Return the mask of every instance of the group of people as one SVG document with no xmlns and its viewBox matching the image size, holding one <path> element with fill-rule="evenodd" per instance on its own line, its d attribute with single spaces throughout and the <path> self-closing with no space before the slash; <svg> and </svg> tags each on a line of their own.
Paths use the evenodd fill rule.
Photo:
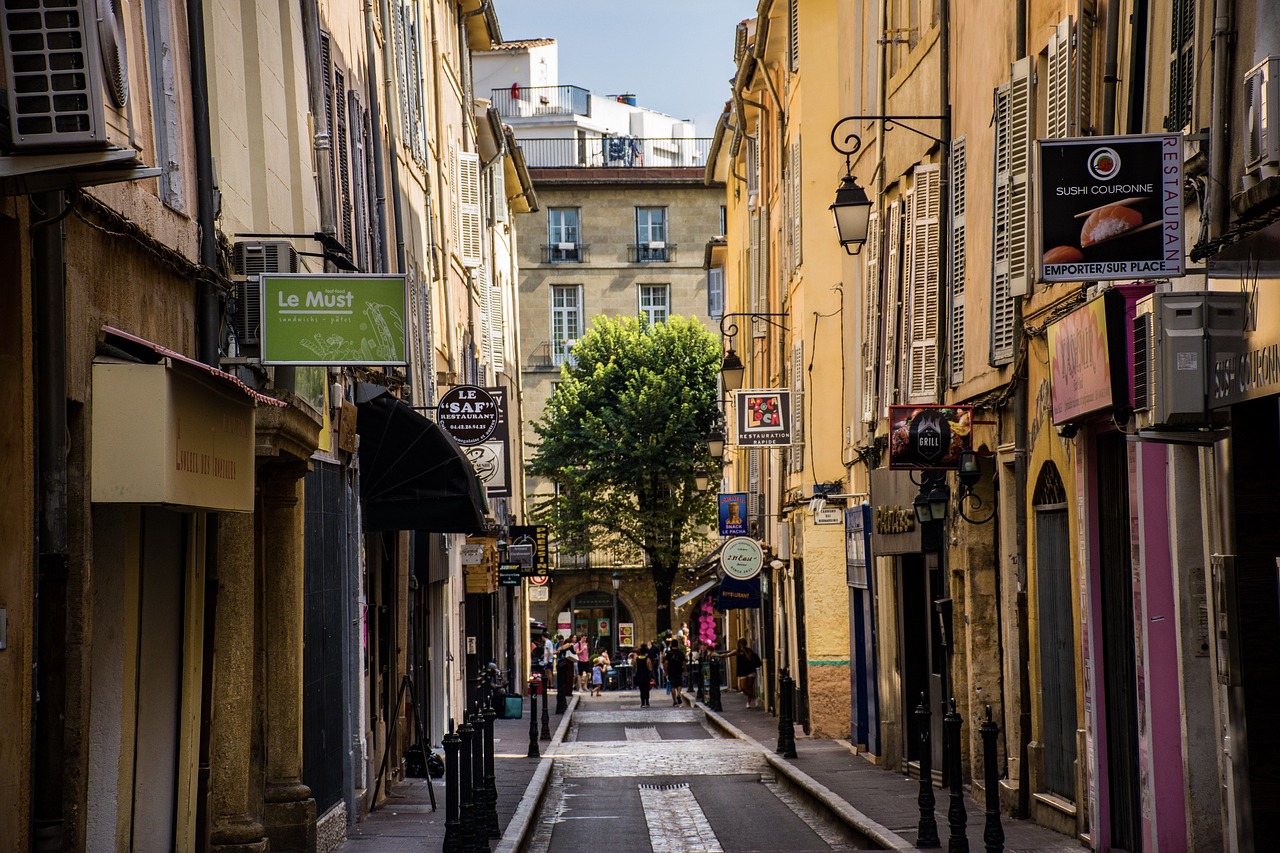
<svg viewBox="0 0 1280 853">
<path fill-rule="evenodd" d="M 658 641 L 643 643 L 627 654 L 626 662 L 632 674 L 632 682 L 639 692 L 641 707 L 649 707 L 652 690 L 665 687 L 674 707 L 681 705 L 689 673 L 699 671 L 700 664 L 711 657 L 736 659 L 737 687 L 747 699 L 748 708 L 754 705 L 756 675 L 763 661 L 743 637 L 734 649 L 720 652 L 700 640 L 690 641 L 687 628 L 683 628 Z M 554 638 L 544 634 L 540 649 L 535 642 L 534 657 L 544 668 L 564 663 L 575 667 L 571 683 L 576 690 L 600 696 L 614 663 L 606 649 L 599 649 L 593 658 L 585 634 L 565 637 L 558 634 Z"/>
</svg>

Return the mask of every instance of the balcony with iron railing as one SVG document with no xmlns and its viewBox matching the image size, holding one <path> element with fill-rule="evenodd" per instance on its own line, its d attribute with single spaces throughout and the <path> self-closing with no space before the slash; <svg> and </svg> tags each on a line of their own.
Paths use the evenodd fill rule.
<svg viewBox="0 0 1280 853">
<path fill-rule="evenodd" d="M 586 262 L 588 254 L 589 244 L 583 244 L 572 242 L 558 242 L 560 243 L 543 244 L 542 249 L 543 263 L 551 264 L 582 263 Z"/>
<path fill-rule="evenodd" d="M 707 138 L 649 138 L 614 135 L 579 138 L 519 138 L 519 145 L 529 168 L 563 168 L 568 167 L 619 168 L 650 167 L 662 168 L 685 167 L 704 167 L 712 140 Z"/>
<path fill-rule="evenodd" d="M 528 369 L 532 371 L 558 371 L 561 365 L 567 363 L 573 365 L 572 347 L 577 344 L 577 340 L 556 340 L 554 341 L 544 341 L 531 351 L 528 362 Z"/>
<path fill-rule="evenodd" d="M 661 242 L 643 242 L 628 245 L 628 263 L 672 262 L 676 261 L 676 253 L 677 245 L 673 243 Z"/>
<path fill-rule="evenodd" d="M 516 84 L 507 89 L 491 89 L 491 105 L 504 118 L 565 115 L 591 116 L 591 96 L 589 90 L 574 86 L 567 85 L 521 88 Z"/>
</svg>

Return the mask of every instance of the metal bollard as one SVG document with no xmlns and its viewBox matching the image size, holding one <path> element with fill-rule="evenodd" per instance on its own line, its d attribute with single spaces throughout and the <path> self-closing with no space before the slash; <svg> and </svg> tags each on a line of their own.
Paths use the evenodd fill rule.
<svg viewBox="0 0 1280 853">
<path fill-rule="evenodd" d="M 947 767 L 950 777 L 950 802 L 948 812 L 949 836 L 948 849 L 949 853 L 970 853 L 966 832 L 967 814 L 963 796 L 961 764 L 961 731 L 962 719 L 956 710 L 955 698 L 949 699 L 949 709 L 944 718 L 944 749 L 947 749 Z"/>
<path fill-rule="evenodd" d="M 460 739 L 460 748 L 458 756 L 459 776 L 459 819 L 458 850 L 464 853 L 473 853 L 475 840 L 474 793 L 472 775 L 472 754 L 474 742 L 474 730 L 464 716 L 462 724 L 458 726 L 457 733 Z"/>
<path fill-rule="evenodd" d="M 487 800 L 483 774 L 484 752 L 483 722 L 478 707 L 469 718 L 473 731 L 473 746 L 471 754 L 472 810 L 472 852 L 477 853 L 489 853 L 486 813 L 487 809 Z"/>
<path fill-rule="evenodd" d="M 538 738 L 538 694 L 537 689 L 538 681 L 530 679 L 528 686 L 530 701 L 529 742 L 527 758 L 540 758 Z"/>
<path fill-rule="evenodd" d="M 921 692 L 920 702 L 914 712 L 919 732 L 920 748 L 919 768 L 920 772 L 918 803 L 920 812 L 916 844 L 917 848 L 936 848 L 941 846 L 935 812 L 936 799 L 933 788 L 932 771 L 931 713 L 925 693 Z"/>
<path fill-rule="evenodd" d="M 550 678 L 551 670 L 547 669 L 545 678 L 540 683 L 542 697 L 541 728 L 540 739 L 546 741 L 551 741 L 551 733 L 549 723 L 549 718 L 550 714 L 549 710 L 548 687 L 550 683 Z"/>
<path fill-rule="evenodd" d="M 557 693 L 556 714 L 564 714 L 567 709 L 568 697 L 572 690 L 571 684 L 573 675 L 572 664 L 568 664 L 566 660 L 561 660 L 558 665 L 557 672 Z"/>
<path fill-rule="evenodd" d="M 990 704 L 985 706 L 985 720 L 980 726 L 980 734 L 983 744 L 985 795 L 985 823 L 983 839 L 987 853 L 1003 853 L 1005 837 L 1001 822 L 999 802 L 999 776 L 997 764 L 997 738 L 1000 728 L 993 722 Z"/>
<path fill-rule="evenodd" d="M 484 755 L 484 784 L 487 808 L 485 816 L 488 838 L 501 838 L 501 832 L 497 808 L 498 794 L 496 784 L 496 766 L 494 750 L 494 721 L 497 715 L 492 706 L 492 695 L 488 706 L 481 711 L 484 725 L 485 750 Z"/>
<path fill-rule="evenodd" d="M 722 712 L 721 689 L 720 685 L 721 679 L 721 664 L 720 659 L 713 654 L 710 663 L 710 680 L 708 705 L 711 710 L 718 712 Z"/>
<path fill-rule="evenodd" d="M 448 733 L 442 738 L 445 752 L 445 789 L 446 811 L 446 831 L 443 848 L 444 853 L 463 853 L 459 807 L 459 753 L 461 746 L 461 738 L 455 731 L 451 720 Z"/>
<path fill-rule="evenodd" d="M 779 735 L 776 750 L 782 756 L 788 758 L 796 758 L 797 754 L 795 742 L 793 717 L 794 711 L 794 680 L 784 671 L 779 683 L 780 694 Z"/>
</svg>

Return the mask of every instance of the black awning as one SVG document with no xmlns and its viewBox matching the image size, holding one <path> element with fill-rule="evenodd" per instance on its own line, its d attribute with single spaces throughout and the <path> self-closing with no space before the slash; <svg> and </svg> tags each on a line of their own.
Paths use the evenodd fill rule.
<svg viewBox="0 0 1280 853">
<path fill-rule="evenodd" d="M 383 391 L 365 402 L 358 403 L 357 432 L 359 436 L 360 488 L 365 529 L 373 531 L 409 530 L 444 533 L 479 533 L 486 527 L 487 504 L 484 491 L 469 461 L 454 440 L 438 424 Z"/>
</svg>

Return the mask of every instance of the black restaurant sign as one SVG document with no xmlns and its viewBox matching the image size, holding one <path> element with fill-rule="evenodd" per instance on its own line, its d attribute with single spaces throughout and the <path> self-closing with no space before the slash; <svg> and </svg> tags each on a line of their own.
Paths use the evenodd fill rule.
<svg viewBox="0 0 1280 853">
<path fill-rule="evenodd" d="M 499 408 L 492 395 L 484 388 L 472 385 L 460 385 L 452 388 L 440 398 L 437 410 L 437 422 L 463 448 L 486 442 L 494 433 L 499 423 Z"/>
<path fill-rule="evenodd" d="M 1183 146 L 1181 135 L 1150 135 L 1037 140 L 1038 155 L 1036 220 L 1035 224 L 1038 280 L 1046 282 L 1094 280 L 1140 280 L 1182 276 L 1184 261 L 1182 158 Z"/>
</svg>

